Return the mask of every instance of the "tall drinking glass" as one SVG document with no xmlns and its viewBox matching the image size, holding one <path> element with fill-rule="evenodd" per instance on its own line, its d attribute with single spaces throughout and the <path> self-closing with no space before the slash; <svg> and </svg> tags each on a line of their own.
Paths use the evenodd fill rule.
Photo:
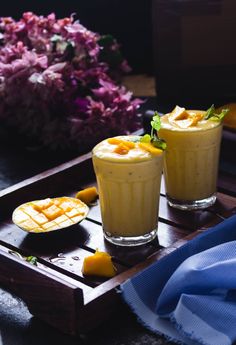
<svg viewBox="0 0 236 345">
<path fill-rule="evenodd" d="M 211 206 L 216 200 L 217 183 L 219 156 L 222 131 L 222 125 L 220 121 L 204 120 L 205 111 L 186 110 L 182 107 L 170 113 L 161 117 L 161 128 L 158 135 L 167 142 L 167 148 L 164 163 L 164 174 L 167 200 L 170 206 L 185 210 L 200 209 Z"/>
<path fill-rule="evenodd" d="M 98 185 L 103 231 L 106 239 L 116 245 L 128 246 L 132 246 L 144 244 L 154 239 L 157 233 L 157 228 L 161 177 L 163 165 L 163 154 L 162 150 L 153 148 L 150 152 L 139 143 L 140 137 L 136 136 L 123 136 L 108 139 L 101 142 L 94 148 L 92 157 Z"/>
</svg>

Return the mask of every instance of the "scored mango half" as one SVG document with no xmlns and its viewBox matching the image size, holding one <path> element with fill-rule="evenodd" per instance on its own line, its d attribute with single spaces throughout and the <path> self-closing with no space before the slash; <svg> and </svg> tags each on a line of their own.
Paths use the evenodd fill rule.
<svg viewBox="0 0 236 345">
<path fill-rule="evenodd" d="M 13 223 L 15 224 L 23 230 L 32 233 L 41 233 L 48 232 L 65 228 L 76 224 L 80 222 L 87 216 L 89 209 L 87 205 L 80 200 L 75 198 L 65 197 L 60 197 L 56 198 L 48 198 L 41 200 L 37 200 L 28 202 L 21 205 L 16 208 L 13 213 L 12 218 Z"/>
</svg>

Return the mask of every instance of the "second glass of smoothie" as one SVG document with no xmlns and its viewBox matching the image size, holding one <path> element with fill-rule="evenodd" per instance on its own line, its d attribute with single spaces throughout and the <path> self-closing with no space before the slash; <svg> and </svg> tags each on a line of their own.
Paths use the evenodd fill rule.
<svg viewBox="0 0 236 345">
<path fill-rule="evenodd" d="M 156 237 L 157 229 L 161 177 L 163 165 L 163 151 L 147 145 L 139 143 L 140 137 L 136 136 L 122 136 L 108 139 L 101 142 L 93 149 L 93 163 L 98 185 L 103 229 L 105 238 L 109 241 L 116 245 L 129 246 L 141 245 L 150 241 Z"/>
<path fill-rule="evenodd" d="M 173 207 L 185 210 L 200 209 L 208 207 L 215 203 L 216 197 L 218 170 L 219 156 L 222 131 L 222 125 L 220 121 L 205 120 L 204 116 L 206 112 L 195 110 L 186 110 L 177 106 L 172 112 L 162 116 L 161 121 L 162 125 L 158 135 L 167 142 L 167 147 L 164 164 L 164 174 L 167 200 L 169 205 Z"/>
</svg>

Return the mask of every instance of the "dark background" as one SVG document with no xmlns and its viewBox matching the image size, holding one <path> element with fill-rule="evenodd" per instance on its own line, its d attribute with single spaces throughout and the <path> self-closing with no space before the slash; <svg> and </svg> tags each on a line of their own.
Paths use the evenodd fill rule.
<svg viewBox="0 0 236 345">
<path fill-rule="evenodd" d="M 123 55 L 127 60 L 132 69 L 132 74 L 145 74 L 155 77 L 157 98 L 158 105 L 165 109 L 166 105 L 172 108 L 177 104 L 188 107 L 208 108 L 212 103 L 222 105 L 232 101 L 236 102 L 236 46 L 234 40 L 236 36 L 236 0 L 118 0 L 36 1 L 22 0 L 14 3 L 0 1 L 0 16 L 11 16 L 19 20 L 24 11 L 31 11 L 39 15 L 46 15 L 54 12 L 58 18 L 68 17 L 73 13 L 87 29 L 102 34 L 112 34 L 120 44 Z"/>
<path fill-rule="evenodd" d="M 9 16 L 19 20 L 23 12 L 31 11 L 38 15 L 47 15 L 53 12 L 59 18 L 69 17 L 73 12 L 77 14 L 76 18 L 80 20 L 80 23 L 90 30 L 102 34 L 112 34 L 120 44 L 122 53 L 132 68 L 132 73 L 142 73 L 153 74 L 152 36 L 151 7 L 151 0 L 99 0 L 55 1 L 26 1 L 22 0 L 14 3 L 10 2 L 0 1 L 0 16 Z"/>
</svg>

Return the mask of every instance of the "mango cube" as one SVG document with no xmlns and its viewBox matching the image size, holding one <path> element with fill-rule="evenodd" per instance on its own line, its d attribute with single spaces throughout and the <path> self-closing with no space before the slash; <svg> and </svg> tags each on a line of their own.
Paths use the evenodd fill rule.
<svg viewBox="0 0 236 345">
<path fill-rule="evenodd" d="M 63 210 L 56 206 L 57 205 L 53 205 L 48 208 L 43 210 L 42 211 L 48 219 L 53 220 L 63 214 Z"/>
<path fill-rule="evenodd" d="M 106 141 L 110 144 L 113 145 L 118 145 L 123 142 L 122 141 L 122 140 L 118 138 L 113 137 L 115 138 L 110 138 Z"/>
<path fill-rule="evenodd" d="M 40 213 L 36 215 L 31 217 L 36 223 L 40 225 L 44 224 L 48 222 L 48 218 L 42 213 Z"/>
<path fill-rule="evenodd" d="M 28 230 L 33 230 L 39 227 L 39 225 L 30 218 L 26 220 L 22 223 L 20 224 L 23 226 Z"/>
<path fill-rule="evenodd" d="M 58 224 L 54 221 L 51 221 L 47 222 L 48 223 L 42 225 L 42 229 L 47 230 L 51 229 L 50 230 L 57 228 L 58 228 Z"/>
<path fill-rule="evenodd" d="M 50 198 L 46 198 L 48 199 L 38 200 L 36 201 L 32 203 L 32 204 L 36 210 L 41 211 L 42 209 L 46 209 L 47 208 L 53 204 L 52 200 Z"/>
<path fill-rule="evenodd" d="M 114 152 L 120 154 L 120 155 L 124 155 L 128 153 L 130 149 L 128 149 L 130 148 L 123 143 L 121 143 L 119 144 L 115 147 Z"/>
<path fill-rule="evenodd" d="M 65 221 L 69 219 L 65 214 L 63 214 L 61 215 L 55 219 L 53 220 L 58 224 L 60 224 Z"/>
<path fill-rule="evenodd" d="M 98 196 L 98 192 L 96 187 L 89 187 L 77 192 L 76 197 L 77 198 L 81 200 L 83 202 L 88 205 L 95 201 Z"/>
<path fill-rule="evenodd" d="M 178 106 L 177 105 L 171 113 L 171 117 L 170 115 L 171 120 L 175 121 L 178 120 L 183 120 L 188 118 L 189 116 L 188 112 L 183 108 Z"/>
<path fill-rule="evenodd" d="M 116 272 L 112 262 L 111 257 L 108 253 L 102 252 L 100 252 L 97 250 L 94 255 L 89 256 L 85 258 L 83 263 L 82 272 L 85 275 L 89 275 L 106 277 L 109 278 L 115 276 Z"/>
</svg>

